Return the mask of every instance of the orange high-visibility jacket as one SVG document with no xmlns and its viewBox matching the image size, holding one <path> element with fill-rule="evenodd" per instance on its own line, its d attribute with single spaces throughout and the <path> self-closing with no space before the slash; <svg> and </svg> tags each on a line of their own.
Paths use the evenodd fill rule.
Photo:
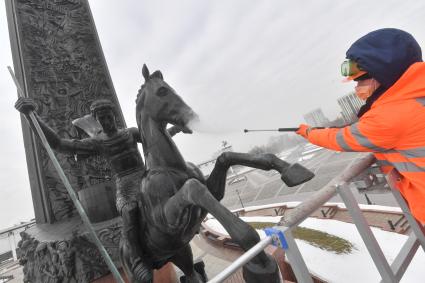
<svg viewBox="0 0 425 283">
<path fill-rule="evenodd" d="M 327 148 L 339 151 L 354 151 L 373 152 L 384 174 L 395 167 L 402 176 L 397 186 L 403 196 L 407 201 L 413 214 L 421 223 L 425 223 L 425 63 L 419 62 L 411 65 L 395 83 L 372 104 L 371 108 L 360 118 L 358 122 L 343 128 L 316 129 L 309 131 L 308 140 L 312 143 Z"/>
</svg>

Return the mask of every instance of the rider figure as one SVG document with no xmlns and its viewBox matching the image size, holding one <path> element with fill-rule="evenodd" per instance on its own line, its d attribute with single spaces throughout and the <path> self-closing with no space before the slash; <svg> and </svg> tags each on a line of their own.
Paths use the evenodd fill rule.
<svg viewBox="0 0 425 283">
<path fill-rule="evenodd" d="M 141 143 L 141 137 L 137 128 L 131 128 L 119 129 L 116 122 L 114 110 L 114 105 L 108 100 L 104 99 L 100 99 L 93 102 L 90 107 L 92 116 L 97 120 L 104 130 L 94 137 L 78 140 L 73 140 L 60 138 L 47 124 L 43 122 L 39 116 L 35 115 L 48 141 L 52 148 L 58 151 L 68 153 L 88 155 L 100 155 L 106 158 L 110 165 L 116 185 L 116 203 L 117 209 L 122 217 L 123 222 L 122 233 L 125 243 L 130 247 L 131 253 L 130 258 L 131 268 L 134 274 L 145 271 L 140 267 L 141 255 L 141 246 L 138 228 L 139 227 L 137 193 L 145 170 L 145 166 L 137 147 L 137 143 Z M 36 109 L 36 105 L 31 98 L 19 98 L 15 104 L 15 108 L 22 113 L 27 115 L 32 111 Z M 173 127 L 168 130 L 171 136 L 181 131 L 180 128 Z M 191 133 L 185 129 L 184 133 Z"/>
</svg>

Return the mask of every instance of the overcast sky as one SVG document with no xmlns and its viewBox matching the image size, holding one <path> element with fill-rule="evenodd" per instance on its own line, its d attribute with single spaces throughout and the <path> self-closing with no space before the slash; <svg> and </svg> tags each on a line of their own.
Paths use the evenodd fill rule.
<svg viewBox="0 0 425 283">
<path fill-rule="evenodd" d="M 186 159 L 197 163 L 207 160 L 220 148 L 222 140 L 226 140 L 238 151 L 248 151 L 252 146 L 264 144 L 272 134 L 262 133 L 243 134 L 243 128 L 263 128 L 296 127 L 302 120 L 302 115 L 315 108 L 322 108 L 326 116 L 332 119 L 341 111 L 336 101 L 338 97 L 351 91 L 354 85 L 341 83 L 340 66 L 345 57 L 345 52 L 354 40 L 375 29 L 389 27 L 404 29 L 412 34 L 421 46 L 425 47 L 425 1 L 335 1 L 231 0 L 189 1 L 89 0 L 113 82 L 128 126 L 136 126 L 134 101 L 142 80 L 141 69 L 144 62 L 152 70 L 161 69 L 165 79 L 200 116 L 205 131 L 174 138 Z M 28 220 L 34 216 L 28 178 L 19 116 L 13 107 L 16 97 L 14 85 L 6 69 L 7 64 L 13 66 L 11 55 L 4 3 L 0 5 L 0 123 L 1 127 L 0 160 L 0 229 L 21 221 Z"/>
</svg>

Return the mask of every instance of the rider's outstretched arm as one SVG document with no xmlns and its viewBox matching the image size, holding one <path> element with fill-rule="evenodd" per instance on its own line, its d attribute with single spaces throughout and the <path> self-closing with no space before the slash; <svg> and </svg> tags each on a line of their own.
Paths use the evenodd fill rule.
<svg viewBox="0 0 425 283">
<path fill-rule="evenodd" d="M 27 116 L 32 110 L 45 136 L 51 147 L 55 150 L 62 152 L 77 154 L 92 154 L 97 152 L 97 149 L 95 145 L 92 141 L 92 139 L 78 140 L 65 139 L 60 137 L 57 133 L 42 120 L 34 110 L 36 109 L 36 105 L 32 99 L 28 98 L 19 98 L 17 102 L 15 103 L 15 107 L 18 111 Z M 32 120 L 28 119 L 31 127 L 34 131 L 34 126 L 30 121 Z"/>
<path fill-rule="evenodd" d="M 167 129 L 168 134 L 172 137 L 178 133 L 180 132 L 189 133 L 190 133 L 178 126 L 173 126 Z M 140 133 L 138 129 L 134 127 L 133 127 L 129 129 L 138 143 L 141 143 L 141 138 Z"/>
</svg>

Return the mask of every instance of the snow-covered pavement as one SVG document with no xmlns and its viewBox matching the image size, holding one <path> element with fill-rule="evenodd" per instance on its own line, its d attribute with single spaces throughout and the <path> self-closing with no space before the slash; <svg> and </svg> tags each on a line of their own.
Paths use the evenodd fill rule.
<svg viewBox="0 0 425 283">
<path fill-rule="evenodd" d="M 349 254 L 336 254 L 313 246 L 301 240 L 296 240 L 298 246 L 310 271 L 314 274 L 330 282 L 356 283 L 363 282 L 367 283 L 372 282 L 380 282 L 381 278 L 361 238 L 354 225 L 336 220 L 327 220 L 312 218 L 308 218 L 299 226 L 318 230 L 343 238 L 351 242 L 356 248 Z M 371 227 L 372 231 L 381 247 L 390 265 L 395 258 L 408 237 L 400 234 L 384 231 L 380 229 Z M 425 281 L 425 255 L 423 250 L 419 248 L 403 278 L 400 282 L 416 283 Z M 281 217 L 243 217 L 244 221 L 251 222 L 277 222 Z M 206 223 L 211 229 L 223 234 L 227 234 L 223 227 L 214 219 L 209 219 Z M 260 236 L 264 237 L 264 233 L 259 231 Z"/>
</svg>

